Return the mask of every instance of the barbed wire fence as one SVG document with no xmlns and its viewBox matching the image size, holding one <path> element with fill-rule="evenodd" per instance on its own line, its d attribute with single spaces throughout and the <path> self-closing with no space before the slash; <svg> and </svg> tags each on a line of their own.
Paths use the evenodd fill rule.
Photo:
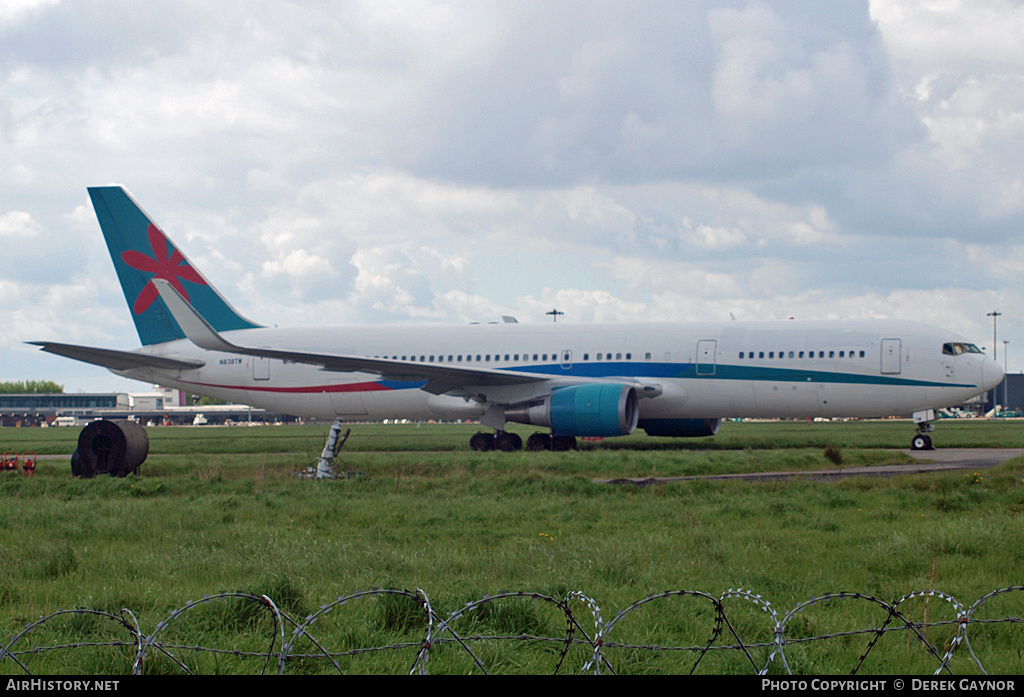
<svg viewBox="0 0 1024 697">
<path fill-rule="evenodd" d="M 223 592 L 186 603 L 163 619 L 147 635 L 132 610 L 61 609 L 27 624 L 0 648 L 0 672 L 33 675 L 30 666 L 36 659 L 69 671 L 83 672 L 83 664 L 102 674 L 202 673 L 197 656 L 206 657 L 209 672 L 247 672 L 234 661 L 248 661 L 244 668 L 258 674 L 349 672 L 342 662 L 363 655 L 387 656 L 371 672 L 428 674 L 436 657 L 446 655 L 435 672 L 448 672 L 455 654 L 469 661 L 469 670 L 487 674 L 512 667 L 513 672 L 523 672 L 522 663 L 482 649 L 486 645 L 541 646 L 555 673 L 609 674 L 666 669 L 644 659 L 652 655 L 672 656 L 671 672 L 727 672 L 755 674 L 794 674 L 793 657 L 805 661 L 807 649 L 833 640 L 848 646 L 859 638 L 863 647 L 844 654 L 860 656 L 841 671 L 858 675 L 890 635 L 902 636 L 928 659 L 933 674 L 953 673 L 953 657 L 961 656 L 960 669 L 989 673 L 970 640 L 983 626 L 997 633 L 986 637 L 1017 658 L 1015 666 L 995 665 L 995 671 L 1019 673 L 1024 640 L 1012 631 L 1024 622 L 1019 612 L 992 617 L 983 613 L 997 598 L 1017 606 L 1024 600 L 1024 585 L 993 590 L 968 606 L 939 590 L 914 591 L 892 602 L 862 593 L 838 592 L 813 597 L 780 614 L 765 597 L 748 590 L 730 589 L 717 597 L 701 591 L 675 590 L 652 594 L 629 605 L 605 621 L 597 601 L 578 591 L 560 597 L 534 592 L 503 592 L 473 600 L 442 618 L 423 590 L 371 589 L 340 596 L 301 619 L 295 619 L 270 597 L 246 592 Z M 868 625 L 843 629 L 833 626 L 836 615 L 821 612 L 827 606 L 856 602 L 880 617 Z M 343 609 L 373 598 L 377 603 L 376 615 L 365 613 L 327 628 L 328 619 Z M 681 635 L 677 623 L 683 623 L 704 638 L 688 646 L 662 642 L 656 637 Z M 650 610 L 639 631 L 648 641 L 616 641 L 626 625 Z M 99 664 L 70 661 L 68 656 L 100 648 L 110 653 Z M 381 627 L 395 635 L 414 638 L 378 643 Z M 232 648 L 216 647 L 226 631 L 235 631 Z M 174 636 L 176 626 L 194 633 L 191 643 Z M 844 614 L 856 623 L 869 620 L 860 609 Z M 671 601 L 693 601 L 692 609 L 667 608 Z M 470 631 L 489 627 L 513 628 L 503 632 Z M 317 636 L 322 627 L 337 647 Z M 712 664 L 711 655 L 729 657 L 727 661 Z M 507 601 L 532 605 L 500 608 Z M 923 610 L 924 618 L 915 621 L 913 610 Z M 811 663 L 813 672 L 821 672 L 822 663 Z M 201 611 L 219 605 L 222 611 Z M 545 611 L 532 611 L 533 602 Z M 929 620 L 929 614 L 948 617 Z"/>
</svg>

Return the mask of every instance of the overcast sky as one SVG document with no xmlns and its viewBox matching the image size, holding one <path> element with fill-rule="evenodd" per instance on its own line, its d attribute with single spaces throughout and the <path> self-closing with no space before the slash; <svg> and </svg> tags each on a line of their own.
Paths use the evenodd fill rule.
<svg viewBox="0 0 1024 697">
<path fill-rule="evenodd" d="M 0 0 L 0 380 L 54 379 L 71 391 L 146 390 L 100 369 L 41 353 L 21 341 L 52 340 L 129 349 L 139 343 L 87 196 L 86 186 L 122 183 L 240 312 L 263 324 L 284 326 L 487 321 L 514 314 L 522 322 L 551 322 L 544 313 L 556 307 L 568 322 L 887 317 L 920 320 L 954 330 L 992 351 L 992 310 L 999 310 L 999 362 L 1007 339 L 1010 371 L 1024 367 L 1024 6 L 1010 0 L 668 1 L 241 2 Z"/>
</svg>

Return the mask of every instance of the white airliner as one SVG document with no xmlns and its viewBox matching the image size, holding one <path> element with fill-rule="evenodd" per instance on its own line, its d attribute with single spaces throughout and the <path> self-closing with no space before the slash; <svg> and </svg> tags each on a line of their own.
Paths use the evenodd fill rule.
<svg viewBox="0 0 1024 697">
<path fill-rule="evenodd" d="M 239 315 L 205 279 L 121 187 L 97 187 L 89 192 L 143 346 L 131 352 L 49 342 L 33 342 L 49 352 L 105 367 L 122 376 L 292 415 L 349 420 L 424 419 L 477 419 L 488 429 L 471 437 L 471 448 L 511 451 L 523 448 L 522 438 L 504 428 L 510 421 L 550 429 L 529 436 L 527 449 L 569 449 L 579 437 L 624 436 L 639 428 L 654 436 L 703 436 L 716 434 L 722 417 L 863 417 L 912 415 L 918 425 L 912 448 L 930 449 L 930 422 L 938 408 L 960 404 L 1000 384 L 1004 370 L 966 339 L 946 330 L 912 322 L 888 320 L 574 324 L 521 324 L 510 318 L 491 324 L 280 329 L 260 326 Z"/>
</svg>

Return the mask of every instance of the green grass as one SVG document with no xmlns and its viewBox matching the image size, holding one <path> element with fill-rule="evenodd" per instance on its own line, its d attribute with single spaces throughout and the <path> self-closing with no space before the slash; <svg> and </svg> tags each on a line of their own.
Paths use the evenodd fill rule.
<svg viewBox="0 0 1024 697">
<path fill-rule="evenodd" d="M 969 605 L 991 591 L 1024 582 L 1024 460 L 981 471 L 821 482 L 691 482 L 642 488 L 599 485 L 592 479 L 833 467 L 825 448 L 839 449 L 843 466 L 900 462 L 914 427 L 905 421 L 831 423 L 727 423 L 715 439 L 684 441 L 639 437 L 593 444 L 571 453 L 473 453 L 466 444 L 475 426 L 355 425 L 337 465 L 358 474 L 348 479 L 316 482 L 292 476 L 319 455 L 327 426 L 150 429 L 151 454 L 137 478 L 74 480 L 67 459 L 40 459 L 35 477 L 0 475 L 0 634 L 6 642 L 41 615 L 77 606 L 115 614 L 130 608 L 146 635 L 166 620 L 160 641 L 265 652 L 274 626 L 269 611 L 239 597 L 214 597 L 172 617 L 175 610 L 224 590 L 266 595 L 297 621 L 338 597 L 373 588 L 422 588 L 440 618 L 502 590 L 525 591 L 560 600 L 577 590 L 598 602 L 605 623 L 653 593 L 686 590 L 719 596 L 732 587 L 757 592 L 781 614 L 827 593 L 856 592 L 892 602 L 909 592 L 936 587 Z M 340 604 L 314 622 L 310 632 L 333 652 L 423 640 L 423 610 L 405 596 L 376 595 Z M 607 641 L 644 645 L 704 646 L 715 626 L 711 605 L 699 596 L 673 595 L 639 604 L 616 621 Z M 460 635 L 565 634 L 566 618 L 548 601 L 527 597 L 490 601 L 454 621 Z M 789 625 L 793 638 L 881 626 L 886 615 L 868 600 L 840 598 L 799 611 Z M 554 670 L 562 644 L 480 639 L 472 648 L 490 672 L 531 673 Z M 795 673 L 847 673 L 856 665 L 872 637 L 859 635 L 788 647 L 786 657 Z M 101 647 L 26 656 L 33 673 L 127 673 L 134 653 L 128 648 Z M 971 645 L 989 673 L 1021 673 L 1024 667 L 1020 629 L 1003 624 L 972 626 Z M 943 421 L 933 436 L 937 447 L 1024 445 L 1020 422 Z M 938 665 L 909 633 L 882 636 L 861 673 L 929 673 Z M 118 621 L 97 614 L 57 617 L 25 638 L 37 645 L 125 636 Z M 689 653 L 605 647 L 617 673 L 689 672 L 697 656 Z M 1 449 L 70 454 L 79 429 L 2 429 Z M 335 659 L 346 672 L 399 673 L 410 670 L 416 646 Z M 262 658 L 177 651 L 175 657 L 203 673 L 260 672 Z M 730 620 L 746 642 L 769 641 L 773 631 L 765 613 L 747 600 L 727 600 Z M 431 649 L 428 673 L 474 672 L 474 662 L 460 646 L 443 643 Z M 717 652 L 702 657 L 697 673 L 756 672 L 741 651 Z M 952 618 L 948 602 L 916 598 L 903 608 L 914 621 Z M 985 618 L 1021 617 L 1022 593 L 1007 593 L 984 604 Z M 313 657 L 288 661 L 288 673 L 332 672 L 329 661 Z M 173 660 L 154 650 L 145 663 L 147 673 L 181 672 Z M 574 645 L 560 671 L 578 672 L 591 652 Z M 962 647 L 952 665 L 956 673 L 979 672 Z M 575 600 L 572 609 L 584 630 L 594 632 L 588 609 Z M 941 654 L 952 629 L 928 629 Z M 315 645 L 301 639 L 293 651 L 315 655 Z M 755 649 L 754 662 L 765 663 L 768 649 Z M 8 658 L 0 672 L 21 672 Z M 770 672 L 783 670 L 777 657 Z"/>
<path fill-rule="evenodd" d="M 915 426 L 904 419 L 876 421 L 820 422 L 794 421 L 770 422 L 726 422 L 716 437 L 684 439 L 647 437 L 641 430 L 632 436 L 593 443 L 581 442 L 581 449 L 682 452 L 751 449 L 823 448 L 830 445 L 840 448 L 868 448 L 907 449 Z M 329 427 L 327 423 L 306 425 L 271 427 L 185 427 L 148 429 L 152 453 L 177 454 L 219 454 L 252 452 L 279 453 L 300 452 L 315 458 L 321 452 Z M 462 452 L 467 450 L 469 437 L 481 428 L 477 425 L 397 424 L 352 424 L 352 433 L 345 445 L 345 453 L 357 451 L 395 452 Z M 1024 447 L 1024 422 L 1013 419 L 951 419 L 937 421 L 933 440 L 936 447 Z M 6 451 L 33 451 L 42 454 L 70 454 L 76 446 L 80 428 L 0 428 L 0 448 Z M 513 424 L 511 429 L 525 436 L 533 430 Z"/>
</svg>

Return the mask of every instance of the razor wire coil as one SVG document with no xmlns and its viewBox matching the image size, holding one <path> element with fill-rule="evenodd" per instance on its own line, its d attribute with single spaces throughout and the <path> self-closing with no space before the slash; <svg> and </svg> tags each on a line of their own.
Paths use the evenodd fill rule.
<svg viewBox="0 0 1024 697">
<path fill-rule="evenodd" d="M 446 616 L 437 613 L 425 591 L 375 588 L 340 596 L 299 620 L 289 614 L 268 596 L 238 591 L 218 593 L 187 602 L 156 623 L 151 632 L 145 633 L 135 614 L 125 607 L 117 613 L 93 609 L 59 609 L 24 626 L 0 647 L 0 671 L 34 675 L 29 665 L 35 657 L 61 652 L 101 648 L 119 649 L 133 654 L 128 673 L 141 676 L 157 655 L 183 674 L 195 673 L 184 654 L 254 659 L 259 665 L 258 674 L 289 672 L 289 666 L 304 661 L 326 661 L 334 672 L 345 673 L 340 660 L 368 654 L 416 651 L 411 665 L 395 662 L 393 673 L 428 674 L 432 654 L 449 647 L 466 654 L 476 671 L 490 675 L 493 667 L 477 647 L 486 643 L 517 644 L 530 643 L 549 647 L 554 656 L 553 673 L 616 674 L 616 653 L 624 651 L 689 655 L 688 662 L 677 671 L 694 674 L 711 655 L 730 653 L 752 674 L 765 675 L 771 670 L 795 674 L 789 658 L 794 649 L 834 640 L 867 639 L 866 645 L 848 673 L 857 675 L 888 634 L 904 634 L 922 648 L 934 663 L 933 675 L 953 672 L 951 662 L 964 651 L 972 669 L 988 674 L 970 639 L 971 627 L 1001 625 L 1011 629 L 1024 623 L 1019 613 L 995 618 L 975 616 L 984 605 L 1000 595 L 1018 603 L 1024 600 L 1024 584 L 992 590 L 967 607 L 950 594 L 935 590 L 912 591 L 892 603 L 864 593 L 838 592 L 814 596 L 782 614 L 762 595 L 743 589 L 729 589 L 717 597 L 702 591 L 672 590 L 655 593 L 633 602 L 606 621 L 596 600 L 577 590 L 560 597 L 525 591 L 511 591 L 489 594 L 466 603 Z M 388 600 L 403 599 L 415 607 L 422 636 L 416 640 L 375 643 L 337 650 L 315 634 L 321 622 L 347 605 L 369 599 Z M 236 600 L 269 619 L 270 631 L 263 630 L 262 649 L 226 648 L 165 638 L 178 625 L 187 623 L 196 609 Z M 619 628 L 643 610 L 676 599 L 699 603 L 691 616 L 704 623 L 699 640 L 687 645 L 613 640 Z M 510 599 L 539 603 L 564 620 L 564 633 L 537 634 L 522 626 L 519 631 L 462 633 L 460 624 L 481 615 L 494 605 Z M 810 610 L 842 602 L 864 602 L 885 614 L 883 622 L 870 626 L 801 635 Z M 46 627 L 67 618 L 97 620 L 125 637 L 103 640 L 32 642 Z M 766 619 L 765 640 L 746 641 L 728 604 L 741 602 Z M 914 621 L 905 607 L 913 600 L 936 600 L 954 614 L 953 619 Z M 587 656 L 579 666 L 566 664 L 571 650 L 578 646 Z M 928 637 L 931 630 L 944 630 L 942 646 Z M 1019 654 L 1024 640 L 1015 635 L 1013 643 Z"/>
</svg>

